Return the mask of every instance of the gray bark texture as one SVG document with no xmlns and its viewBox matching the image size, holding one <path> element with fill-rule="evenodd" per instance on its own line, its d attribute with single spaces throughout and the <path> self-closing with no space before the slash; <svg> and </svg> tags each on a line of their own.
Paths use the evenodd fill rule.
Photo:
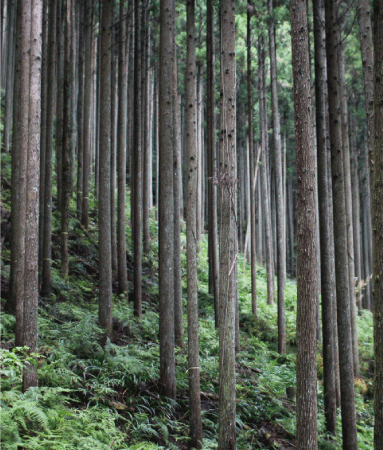
<svg viewBox="0 0 383 450">
<path fill-rule="evenodd" d="M 174 399 L 176 395 L 175 363 L 174 308 L 174 273 L 173 269 L 174 259 L 174 199 L 173 176 L 174 116 L 174 78 L 175 14 L 175 0 L 163 0 L 161 4 L 160 21 L 160 66 L 159 89 L 159 274 L 160 330 L 160 380 L 165 395 Z"/>
<path fill-rule="evenodd" d="M 314 122 L 309 53 L 306 3 L 298 0 L 292 0 L 290 4 L 291 18 L 293 78 L 294 84 L 294 107 L 295 129 L 297 184 L 297 450 L 314 450 L 318 448 L 317 427 L 317 392 L 316 341 L 317 262 L 315 234 L 316 230 L 315 197 L 315 167 Z"/>
<path fill-rule="evenodd" d="M 111 175 L 110 168 L 111 142 L 111 125 L 110 120 L 100 120 L 100 127 L 99 172 L 99 204 L 98 208 L 99 226 L 99 320 L 101 328 L 105 331 L 104 343 L 107 338 L 112 338 L 112 272 L 111 249 L 111 236 L 110 179 Z M 111 46 L 112 42 L 111 33 L 111 27 L 113 14 L 112 5 L 112 0 L 102 0 L 101 7 L 101 21 L 100 36 L 101 42 L 100 49 L 101 53 L 100 58 L 100 116 L 105 118 L 110 117 L 111 103 Z"/>
<path fill-rule="evenodd" d="M 325 19 L 324 6 L 324 0 L 313 2 L 315 61 L 316 120 L 317 143 L 318 185 L 319 213 L 321 287 L 322 311 L 323 348 L 324 392 L 326 431 L 336 435 L 336 406 L 334 336 L 334 320 L 332 312 L 335 299 L 332 288 L 331 275 L 335 271 L 330 251 L 330 241 L 334 239 L 330 229 L 329 216 L 329 181 L 327 164 L 328 134 L 327 121 L 328 117 L 327 108 L 327 74 L 325 40 L 325 30 L 322 25 Z"/>
<path fill-rule="evenodd" d="M 339 46 L 337 27 L 339 27 L 335 14 L 335 2 L 331 0 L 325 0 L 326 38 L 327 65 L 329 104 L 330 132 L 330 139 L 332 163 L 331 167 L 332 179 L 335 256 L 336 287 L 337 299 L 337 315 L 338 329 L 341 400 L 343 443 L 343 449 L 352 450 L 357 448 L 357 440 L 353 361 L 351 327 L 350 291 L 348 265 L 345 194 L 342 139 L 338 60 L 339 60 L 338 50 Z"/>
<path fill-rule="evenodd" d="M 218 181 L 219 185 L 220 225 L 220 246 L 219 327 L 219 416 L 218 447 L 222 450 L 236 450 L 236 414 L 235 391 L 235 345 L 236 289 L 236 271 L 238 246 L 237 242 L 236 203 L 237 176 L 236 171 L 236 89 L 235 30 L 235 2 L 231 0 L 221 0 L 221 85 L 220 89 L 221 99 L 220 152 Z"/>
<path fill-rule="evenodd" d="M 374 32 L 375 65 L 374 72 L 374 98 L 375 112 L 374 116 L 375 124 L 374 170 L 373 187 L 373 218 L 373 295 L 374 337 L 375 370 L 374 377 L 374 410 L 375 416 L 374 439 L 374 450 L 383 450 L 383 84 L 383 0 L 375 0 L 374 5 L 374 15 L 375 19 Z"/>
</svg>

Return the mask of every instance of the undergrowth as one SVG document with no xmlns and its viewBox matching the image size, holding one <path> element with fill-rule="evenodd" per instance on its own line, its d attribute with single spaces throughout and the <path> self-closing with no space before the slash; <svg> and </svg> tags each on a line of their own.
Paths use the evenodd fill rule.
<svg viewBox="0 0 383 450">
<path fill-rule="evenodd" d="M 60 277 L 58 256 L 53 261 L 53 293 L 51 301 L 41 300 L 39 312 L 39 353 L 31 358 L 24 348 L 14 348 L 15 316 L 3 312 L 1 316 L 1 436 L 3 449 L 117 449 L 144 450 L 188 448 L 189 419 L 187 356 L 187 337 L 183 349 L 176 349 L 177 400 L 162 397 L 159 383 L 158 299 L 156 222 L 152 217 L 151 228 L 152 235 L 150 257 L 145 261 L 144 286 L 147 300 L 143 308 L 143 317 L 140 322 L 134 317 L 132 304 L 123 297 L 113 297 L 114 339 L 104 347 L 100 345 L 102 333 L 98 325 L 96 222 L 92 219 L 89 231 L 85 234 L 73 215 L 70 237 L 70 275 L 67 281 Z M 257 291 L 258 313 L 256 319 L 251 312 L 251 282 L 249 265 L 242 271 L 243 260 L 240 255 L 238 263 L 238 281 L 240 312 L 240 335 L 241 349 L 237 356 L 236 370 L 237 420 L 237 449 L 295 449 L 295 399 L 286 397 L 286 389 L 295 387 L 296 305 L 296 286 L 294 281 L 287 280 L 285 294 L 288 355 L 282 356 L 277 353 L 277 305 L 268 305 L 266 275 L 264 267 L 257 268 Z M 204 449 L 216 449 L 218 432 L 219 354 L 218 333 L 214 325 L 214 303 L 208 288 L 207 240 L 204 236 L 200 246 L 198 262 L 199 285 L 201 393 Z M 364 311 L 358 319 L 360 349 L 361 377 L 355 381 L 356 393 L 359 449 L 371 449 L 373 434 L 372 381 L 373 371 L 372 315 Z M 323 363 L 318 342 L 318 413 L 319 447 L 324 450 L 341 448 L 341 424 L 338 416 L 338 437 L 328 437 L 325 432 L 323 408 Z M 39 387 L 23 393 L 21 389 L 22 369 L 30 361 L 38 365 Z M 59 255 L 58 220 L 54 217 L 53 254 Z M 9 273 L 9 250 L 3 253 L 2 276 L 6 280 Z M 131 261 L 131 237 L 128 217 L 128 268 Z M 182 253 L 183 273 L 186 277 L 186 258 Z M 184 278 L 184 304 L 186 313 L 186 282 Z M 184 234 L 182 239 L 183 251 L 186 244 Z M 184 325 L 187 336 L 187 322 L 185 314 Z"/>
</svg>

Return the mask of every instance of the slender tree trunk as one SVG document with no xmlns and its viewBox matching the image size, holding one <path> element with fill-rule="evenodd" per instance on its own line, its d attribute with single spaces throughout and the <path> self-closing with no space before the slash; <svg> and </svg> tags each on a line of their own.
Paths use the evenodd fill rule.
<svg viewBox="0 0 383 450">
<path fill-rule="evenodd" d="M 18 298 L 17 294 L 18 286 L 18 278 L 17 273 L 20 267 L 18 256 L 18 247 L 19 243 L 18 234 L 19 227 L 23 225 L 19 220 L 20 203 L 23 199 L 20 191 L 20 187 L 25 189 L 20 171 L 22 161 L 20 152 L 21 148 L 20 142 L 22 125 L 21 118 L 21 43 L 21 1 L 17 1 L 16 8 L 16 20 L 15 57 L 14 76 L 13 119 L 11 165 L 11 221 L 12 231 L 10 239 L 11 243 L 10 283 L 10 296 L 8 304 L 10 312 L 16 312 Z M 16 324 L 15 343 L 18 345 L 19 332 L 17 322 Z"/>
<path fill-rule="evenodd" d="M 56 26 L 57 4 L 56 0 L 49 1 L 49 34 L 48 57 L 47 102 L 47 118 L 45 168 L 44 199 L 43 207 L 44 211 L 43 246 L 42 279 L 42 296 L 49 298 L 51 293 L 51 272 L 52 242 L 51 238 L 52 230 L 52 166 L 53 142 L 54 112 L 56 77 L 55 71 L 56 63 Z"/>
<path fill-rule="evenodd" d="M 105 331 L 104 343 L 107 338 L 112 338 L 112 283 L 111 238 L 111 212 L 110 203 L 111 197 L 110 193 L 111 185 L 110 180 L 111 174 L 110 169 L 111 147 L 111 127 L 110 120 L 100 120 L 100 127 L 99 172 L 99 183 L 100 183 L 98 212 L 99 222 L 99 320 L 101 328 Z M 113 13 L 113 0 L 102 0 L 101 5 L 100 44 L 100 116 L 104 118 L 110 117 L 111 109 L 111 48 L 112 42 L 111 29 Z"/>
<path fill-rule="evenodd" d="M 383 88 L 382 84 L 383 70 L 383 0 L 374 0 L 374 15 L 375 19 L 374 28 L 374 41 L 375 57 L 374 80 L 374 101 L 375 141 L 373 157 L 374 165 L 373 188 L 373 237 L 373 306 L 374 328 L 374 348 L 375 362 L 374 385 L 374 411 L 375 415 L 374 438 L 374 446 L 375 450 L 383 450 L 383 444 L 383 324 L 383 207 L 383 112 L 382 108 L 383 100 Z"/>
<path fill-rule="evenodd" d="M 178 98 L 177 65 L 176 52 L 175 50 L 174 61 L 174 145 L 173 168 L 174 213 L 174 295 L 175 303 L 174 307 L 175 319 L 175 344 L 181 348 L 184 346 L 183 337 L 184 333 L 183 326 L 182 272 L 181 263 L 181 195 L 180 186 L 182 186 L 181 161 L 180 121 L 180 114 Z"/>
<path fill-rule="evenodd" d="M 297 174 L 297 328 L 297 449 L 303 450 L 318 449 L 317 430 L 317 408 L 316 325 L 317 275 L 316 241 L 312 237 L 316 231 L 315 202 L 315 167 L 314 122 L 309 53 L 308 45 L 309 35 L 307 25 L 307 11 L 305 2 L 291 0 L 292 55 L 294 90 L 295 130 Z"/>
<path fill-rule="evenodd" d="M 207 42 L 207 130 L 208 177 L 208 237 L 209 259 L 209 278 L 210 282 L 209 287 L 209 292 L 214 296 L 215 316 L 215 326 L 218 327 L 219 319 L 219 308 L 218 304 L 219 296 L 219 276 L 218 235 L 217 198 L 217 188 L 213 181 L 216 176 L 217 167 L 216 134 L 215 94 L 215 56 L 214 33 L 214 15 L 213 0 L 207 0 L 207 32 L 206 36 Z"/>
<path fill-rule="evenodd" d="M 59 0 L 57 4 L 57 34 L 56 38 L 57 42 L 57 89 L 56 93 L 57 97 L 56 102 L 56 143 L 55 147 L 56 165 L 57 201 L 57 209 L 59 213 L 61 213 L 62 207 L 62 168 L 63 146 L 63 118 L 64 100 L 63 96 L 64 86 L 64 43 L 63 14 L 64 16 L 63 7 L 63 1 Z"/>
<path fill-rule="evenodd" d="M 174 112 L 174 82 L 175 28 L 175 0 L 163 0 L 161 4 L 160 21 L 160 66 L 159 89 L 159 217 L 159 262 L 160 340 L 160 379 L 165 395 L 172 398 L 176 397 L 175 358 L 174 349 L 175 345 L 174 328 L 174 273 L 173 269 L 174 259 L 174 204 L 173 171 L 174 122 L 173 118 Z"/>
<path fill-rule="evenodd" d="M 124 2 L 120 2 L 120 18 L 119 49 L 118 80 L 118 112 L 117 135 L 118 181 L 117 233 L 118 279 L 119 293 L 127 296 L 128 290 L 127 268 L 126 257 L 126 185 L 126 153 L 127 131 L 126 127 L 127 115 L 127 68 L 126 47 L 127 31 Z"/>
<path fill-rule="evenodd" d="M 220 263 L 219 336 L 219 346 L 220 350 L 219 359 L 219 416 L 218 447 L 222 450 L 234 450 L 236 446 L 236 414 L 235 391 L 235 342 L 236 290 L 237 286 L 235 282 L 238 246 L 237 242 L 236 203 L 237 176 L 236 171 L 236 71 L 235 48 L 235 2 L 231 0 L 221 0 L 221 86 L 220 90 L 221 100 L 221 109 L 219 179 L 220 207 Z"/>
<path fill-rule="evenodd" d="M 262 153 L 261 157 L 262 163 L 261 171 L 262 179 L 262 200 L 265 223 L 265 232 L 266 246 L 265 250 L 266 256 L 267 283 L 268 289 L 268 304 L 273 304 L 274 300 L 274 269 L 273 256 L 272 233 L 271 217 L 268 176 L 268 165 L 267 161 L 268 147 L 267 133 L 266 116 L 266 102 L 265 69 L 265 57 L 264 40 L 263 36 L 260 36 L 258 48 L 259 66 L 260 113 L 261 131 L 261 137 Z"/>
<path fill-rule="evenodd" d="M 358 340 L 357 317 L 356 306 L 355 283 L 354 245 L 353 234 L 352 205 L 351 173 L 350 162 L 350 146 L 349 135 L 348 116 L 347 95 L 345 79 L 345 63 L 344 58 L 343 41 L 339 48 L 339 58 L 338 62 L 339 66 L 340 84 L 340 95 L 342 123 L 343 156 L 343 160 L 345 179 L 345 192 L 346 214 L 347 238 L 347 248 L 349 273 L 350 293 L 351 320 L 352 332 L 353 359 L 354 369 L 354 377 L 359 377 L 359 359 Z"/>
<path fill-rule="evenodd" d="M 337 39 L 337 19 L 335 15 L 335 2 L 331 0 L 325 0 L 326 38 L 327 64 L 329 99 L 330 137 L 332 164 L 334 229 L 336 286 L 337 298 L 337 313 L 339 344 L 339 358 L 341 389 L 341 401 L 343 444 L 343 449 L 352 450 L 357 448 L 357 439 L 355 401 L 351 328 L 351 321 L 347 245 L 346 214 L 343 157 L 340 101 L 338 63 L 339 58 L 338 51 L 339 43 Z"/>
<path fill-rule="evenodd" d="M 93 42 L 93 10 L 94 4 L 93 0 L 85 0 L 85 55 L 85 74 L 84 97 L 84 120 L 83 124 L 84 130 L 83 159 L 83 190 L 82 218 L 81 222 L 86 230 L 89 226 L 89 180 L 91 172 L 91 129 L 92 80 L 92 76 Z"/>
<path fill-rule="evenodd" d="M 142 123 L 141 118 L 142 95 L 141 86 L 141 23 L 140 18 L 141 4 L 141 0 L 135 0 L 135 23 L 134 62 L 135 66 L 134 75 L 134 134 L 133 138 L 134 182 L 133 198 L 134 198 L 133 224 L 134 248 L 134 310 L 135 316 L 141 319 L 142 315 L 142 233 L 143 229 L 142 212 L 142 153 L 141 130 Z"/>
<path fill-rule="evenodd" d="M 286 354 L 285 306 L 284 294 L 286 274 L 286 248 L 284 236 L 284 209 L 283 186 L 282 163 L 282 155 L 280 131 L 280 125 L 278 101 L 277 80 L 277 71 L 275 33 L 275 24 L 273 22 L 269 27 L 270 60 L 271 78 L 272 104 L 274 155 L 275 181 L 276 212 L 277 258 L 278 300 L 278 352 L 281 354 Z M 273 8 L 272 0 L 268 0 L 268 6 L 269 14 L 272 14 Z"/>
<path fill-rule="evenodd" d="M 7 61 L 6 68 L 7 72 L 6 81 L 5 109 L 4 120 L 4 128 L 3 132 L 4 136 L 4 150 L 7 154 L 10 149 L 10 133 L 12 125 L 13 109 L 13 99 L 14 91 L 13 87 L 14 81 L 14 71 L 15 49 L 15 42 L 16 36 L 15 32 L 16 14 L 16 1 L 9 1 L 7 5 L 7 12 L 8 16 L 7 20 L 8 24 L 7 33 Z"/>
<path fill-rule="evenodd" d="M 325 19 L 324 0 L 313 2 L 315 59 L 316 120 L 318 175 L 319 216 L 320 238 L 320 255 L 322 314 L 323 342 L 324 394 L 326 429 L 331 434 L 336 435 L 336 401 L 334 347 L 334 320 L 332 312 L 335 299 L 332 288 L 331 275 L 334 271 L 333 262 L 330 253 L 330 242 L 333 238 L 330 232 L 329 213 L 329 195 L 327 160 L 328 140 L 328 129 L 327 124 L 328 116 L 326 112 L 327 102 L 327 87 L 325 33 L 323 25 Z"/>
<path fill-rule="evenodd" d="M 25 249 L 24 296 L 23 345 L 29 347 L 29 352 L 37 352 L 38 326 L 38 262 L 39 210 L 40 143 L 41 109 L 41 70 L 42 48 L 42 19 L 43 13 L 41 0 L 32 0 L 29 20 L 31 21 L 30 30 L 30 47 L 28 52 L 30 61 L 29 94 L 29 99 L 26 99 L 29 107 L 27 180 L 26 187 L 27 196 L 26 203 L 25 230 Z M 23 371 L 23 391 L 38 385 L 37 369 L 36 365 L 28 364 Z M 30 8 L 26 7 L 25 13 L 26 17 Z"/>
<path fill-rule="evenodd" d="M 82 220 L 83 193 L 84 175 L 83 165 L 84 161 L 84 92 L 84 64 L 85 48 L 84 44 L 85 24 L 85 0 L 80 0 L 78 8 L 80 25 L 79 28 L 79 34 L 78 38 L 79 42 L 78 49 L 78 94 L 77 117 L 77 186 L 76 193 L 77 215 L 78 219 Z"/>
<path fill-rule="evenodd" d="M 71 76 L 70 55 L 71 17 L 71 0 L 66 0 L 65 19 L 64 42 L 64 72 L 63 103 L 64 107 L 63 114 L 63 129 L 62 152 L 62 197 L 61 220 L 61 273 L 63 278 L 67 278 L 69 274 L 69 256 L 68 249 L 69 241 L 68 237 L 69 227 L 69 203 L 71 194 L 70 149 L 70 90 Z"/>
<path fill-rule="evenodd" d="M 194 0 L 187 0 L 187 45 L 186 110 L 186 145 L 187 157 L 186 162 L 187 166 L 186 171 L 186 205 L 187 249 L 187 294 L 188 316 L 188 364 L 190 412 L 190 429 L 191 447 L 201 449 L 202 445 L 202 431 L 200 389 L 199 346 L 198 303 L 197 247 L 196 236 L 197 209 L 196 200 L 198 170 L 197 147 L 196 109 L 197 105 L 196 88 L 196 62 L 195 51 L 196 47 L 195 24 L 195 11 Z"/>
</svg>

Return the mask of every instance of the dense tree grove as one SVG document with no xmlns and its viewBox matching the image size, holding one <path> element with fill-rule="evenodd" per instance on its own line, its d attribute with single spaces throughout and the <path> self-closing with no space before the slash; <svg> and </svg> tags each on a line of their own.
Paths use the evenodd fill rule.
<svg viewBox="0 0 383 450">
<path fill-rule="evenodd" d="M 98 416 L 110 440 L 95 448 L 275 448 L 383 449 L 383 72 L 383 0 L 357 0 L 262 0 L 184 0 L 0 0 L 0 47 L 1 241 L 2 361 L 0 371 L 4 386 L 4 437 L 10 448 L 60 448 L 60 434 L 70 436 L 58 414 L 52 419 L 53 403 L 38 404 L 45 394 L 65 395 L 65 408 Z M 76 343 L 79 329 L 65 342 L 58 335 L 78 322 L 82 323 L 84 338 L 68 360 L 63 346 Z M 264 382 L 267 345 L 282 387 L 276 392 Z M 261 402 L 271 403 L 274 395 L 292 425 L 287 426 Z M 294 365 L 293 379 L 288 379 L 284 368 Z M 141 353 L 151 356 L 140 360 L 135 346 L 139 340 Z M 134 402 L 145 397 L 146 407 Z M 90 308 L 89 316 L 76 308 Z M 49 433 L 60 422 L 64 428 Z"/>
</svg>

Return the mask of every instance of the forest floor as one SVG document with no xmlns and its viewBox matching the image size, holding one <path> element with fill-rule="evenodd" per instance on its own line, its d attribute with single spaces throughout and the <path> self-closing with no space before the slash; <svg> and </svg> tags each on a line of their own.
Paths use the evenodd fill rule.
<svg viewBox="0 0 383 450">
<path fill-rule="evenodd" d="M 151 224 L 151 249 L 144 261 L 143 287 L 146 299 L 141 322 L 133 316 L 133 306 L 125 297 L 117 295 L 117 285 L 114 279 L 113 310 L 113 340 L 104 347 L 100 345 L 101 330 L 98 326 L 98 273 L 96 203 L 93 197 L 90 203 L 92 220 L 89 230 L 85 232 L 75 217 L 75 201 L 71 201 L 70 235 L 70 273 L 67 280 L 60 276 L 59 216 L 53 212 L 52 298 L 39 300 L 39 350 L 32 360 L 38 366 L 39 386 L 22 394 L 21 387 L 22 367 L 31 360 L 24 348 L 16 348 L 14 344 L 15 317 L 7 312 L 6 303 L 9 292 L 10 236 L 10 155 L 2 155 L 1 224 L 2 261 L 1 266 L 1 358 L 0 373 L 2 385 L 1 400 L 1 436 L 3 449 L 131 449 L 188 449 L 189 417 L 187 356 L 186 280 L 183 280 L 185 346 L 176 350 L 177 399 L 173 401 L 161 395 L 159 377 L 157 224 L 153 217 Z M 237 449 L 295 449 L 295 397 L 287 394 L 296 384 L 296 342 L 296 285 L 294 280 L 287 280 L 285 294 L 288 351 L 286 357 L 277 354 L 277 305 L 267 305 L 267 286 L 265 269 L 259 265 L 257 271 L 258 317 L 251 315 L 250 270 L 248 266 L 242 272 L 243 256 L 238 259 L 238 284 L 240 308 L 240 350 L 237 355 L 236 371 L 237 421 Z M 218 332 L 215 328 L 213 299 L 208 291 L 207 238 L 203 237 L 198 258 L 200 329 L 201 394 L 204 449 L 217 449 L 219 376 L 218 355 Z M 368 311 L 358 318 L 361 377 L 355 380 L 357 409 L 359 449 L 371 449 L 373 440 L 372 378 L 373 372 L 372 317 Z M 338 432 L 335 438 L 325 433 L 323 406 L 323 364 L 320 341 L 318 343 L 318 424 L 320 449 L 341 449 L 341 423 L 338 411 Z M 132 282 L 133 267 L 129 212 L 127 222 L 127 257 L 129 278 Z M 182 262 L 184 279 L 186 275 L 185 237 L 182 233 Z"/>
</svg>

